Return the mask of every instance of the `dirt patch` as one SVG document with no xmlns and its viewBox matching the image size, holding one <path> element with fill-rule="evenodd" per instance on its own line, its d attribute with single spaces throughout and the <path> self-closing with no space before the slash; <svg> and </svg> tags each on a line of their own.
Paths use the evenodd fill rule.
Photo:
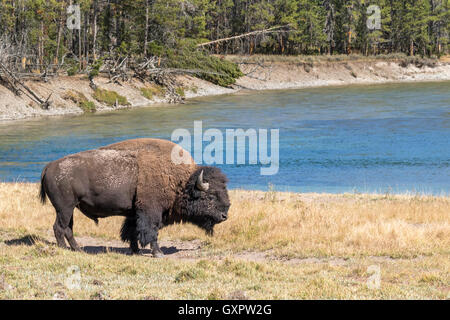
<svg viewBox="0 0 450 320">
<path fill-rule="evenodd" d="M 159 242 L 160 247 L 166 257 L 174 259 L 193 259 L 201 257 L 202 242 L 199 240 L 185 241 L 177 240 L 179 241 L 164 240 Z M 76 240 L 82 248 L 82 250 L 90 254 L 99 254 L 111 252 L 125 254 L 131 254 L 128 244 L 118 240 L 106 240 L 89 237 L 77 237 Z M 141 250 L 141 255 L 152 257 L 151 250 L 147 247 Z"/>
<path fill-rule="evenodd" d="M 218 260 L 223 260 L 229 258 L 250 262 L 262 263 L 267 262 L 277 262 L 290 265 L 311 264 L 322 264 L 332 266 L 345 266 L 353 264 L 355 259 L 338 257 L 306 257 L 302 258 L 294 257 L 282 257 L 275 255 L 272 250 L 264 251 L 220 252 L 213 252 L 207 248 L 205 243 L 200 240 L 162 240 L 158 242 L 164 254 L 164 258 L 170 259 L 196 261 L 201 259 Z M 127 243 L 117 240 L 109 240 L 85 236 L 75 238 L 84 252 L 95 255 L 100 254 L 115 253 L 127 255 L 132 255 L 131 251 Z M 49 233 L 48 237 L 38 237 L 29 235 L 16 239 L 7 236 L 8 240 L 4 240 L 2 244 L 10 246 L 19 245 L 33 246 L 42 243 L 46 246 L 56 246 L 56 243 Z M 371 256 L 367 258 L 375 263 L 392 262 L 403 260 L 385 256 Z M 148 246 L 140 251 L 140 255 L 153 258 L 150 248 Z M 419 256 L 413 259 L 418 260 L 424 258 Z"/>
<path fill-rule="evenodd" d="M 164 254 L 164 258 L 168 259 L 195 260 L 207 259 L 214 260 L 221 260 L 229 258 L 246 261 L 255 262 L 264 262 L 275 261 L 292 265 L 299 264 L 318 264 L 341 265 L 347 264 L 350 260 L 337 257 L 318 258 L 314 257 L 297 258 L 293 257 L 280 257 L 275 255 L 272 250 L 267 251 L 217 252 L 213 252 L 207 248 L 206 244 L 200 240 L 162 240 L 158 242 Z M 100 254 L 115 253 L 127 255 L 132 255 L 131 251 L 127 243 L 117 240 L 110 240 L 97 238 L 86 236 L 75 237 L 78 243 L 84 252 L 95 255 Z M 49 232 L 48 235 L 44 237 L 28 235 L 18 238 L 8 234 L 3 234 L 5 240 L 0 244 L 10 246 L 21 246 L 19 245 L 33 246 L 42 244 L 46 247 L 51 246 L 56 246 L 56 243 Z M 153 258 L 150 247 L 148 246 L 140 250 L 140 255 Z M 373 257 L 374 260 L 384 260 L 389 259 L 389 257 Z"/>
</svg>

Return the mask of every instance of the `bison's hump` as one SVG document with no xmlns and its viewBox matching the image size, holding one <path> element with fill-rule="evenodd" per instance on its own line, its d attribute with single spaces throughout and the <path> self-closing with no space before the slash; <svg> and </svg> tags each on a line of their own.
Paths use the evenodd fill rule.
<svg viewBox="0 0 450 320">
<path fill-rule="evenodd" d="M 170 141 L 161 139 L 147 138 L 138 138 L 136 139 L 127 140 L 119 142 L 100 148 L 102 150 L 108 149 L 119 150 L 128 150 L 158 152 L 162 153 L 167 152 L 171 153 L 172 148 L 177 145 Z"/>
</svg>

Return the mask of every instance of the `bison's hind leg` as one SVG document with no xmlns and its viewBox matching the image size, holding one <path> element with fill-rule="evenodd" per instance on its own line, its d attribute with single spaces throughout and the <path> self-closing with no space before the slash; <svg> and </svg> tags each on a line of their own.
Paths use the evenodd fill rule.
<svg viewBox="0 0 450 320">
<path fill-rule="evenodd" d="M 59 222 L 57 221 L 59 220 L 58 217 L 57 217 L 53 227 L 54 232 L 57 243 L 58 246 L 62 248 L 66 248 L 66 244 L 64 238 L 65 233 L 63 228 L 61 227 Z"/>
<path fill-rule="evenodd" d="M 66 247 L 62 234 L 63 234 L 69 243 L 71 249 L 75 251 L 81 251 L 81 250 L 75 239 L 73 235 L 73 208 L 70 213 L 70 215 L 67 213 L 58 214 L 56 221 L 54 226 L 55 236 L 60 247 Z"/>
<path fill-rule="evenodd" d="M 56 184 L 55 179 L 48 179 L 48 173 L 53 174 L 51 165 L 48 169 L 47 166 L 41 182 L 42 187 L 41 200 L 43 197 L 45 192 L 55 209 L 56 213 L 56 220 L 53 227 L 58 247 L 66 248 L 65 238 L 67 239 L 72 250 L 81 251 L 73 236 L 73 212 L 77 202 L 78 202 L 71 187 L 64 183 L 68 181 L 62 181 L 60 185 Z"/>
<path fill-rule="evenodd" d="M 72 250 L 77 251 L 81 251 L 81 250 L 75 239 L 73 235 L 73 207 L 72 209 L 60 210 L 57 211 L 57 215 L 56 220 L 54 226 L 54 231 L 58 246 L 66 249 L 66 243 L 65 245 L 64 236 L 67 240 Z"/>
<path fill-rule="evenodd" d="M 130 248 L 133 254 L 139 254 L 138 237 L 137 226 L 136 221 L 136 217 L 127 217 L 124 221 L 121 230 L 121 237 L 122 241 L 130 243 Z"/>
<path fill-rule="evenodd" d="M 72 250 L 77 251 L 81 251 L 81 249 L 75 239 L 73 235 L 73 210 L 72 213 L 72 217 L 71 215 L 69 226 L 65 229 L 65 233 L 66 239 L 67 239 Z"/>
</svg>

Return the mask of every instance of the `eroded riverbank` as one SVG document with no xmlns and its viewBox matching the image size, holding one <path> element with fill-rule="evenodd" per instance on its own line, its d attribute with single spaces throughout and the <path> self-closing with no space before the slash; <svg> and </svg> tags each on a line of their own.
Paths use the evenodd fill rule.
<svg viewBox="0 0 450 320">
<path fill-rule="evenodd" d="M 217 95 L 234 93 L 243 90 L 260 90 L 289 89 L 328 86 L 401 82 L 441 81 L 450 80 L 450 63 L 445 61 L 436 62 L 431 65 L 404 64 L 402 60 L 363 60 L 323 61 L 316 63 L 304 62 L 293 58 L 282 61 L 276 61 L 268 63 L 253 62 L 240 59 L 238 62 L 245 76 L 237 80 L 236 84 L 231 88 L 224 88 L 200 79 L 188 76 L 178 76 L 177 81 L 187 99 L 196 97 Z M 154 94 L 150 98 L 144 95 L 142 89 L 152 88 L 152 84 L 140 81 L 135 79 L 121 84 L 110 83 L 108 78 L 98 77 L 94 80 L 99 88 L 114 91 L 127 99 L 128 105 L 115 104 L 111 106 L 96 100 L 92 89 L 86 76 L 79 75 L 73 77 L 63 76 L 44 82 L 29 81 L 25 83 L 36 92 L 45 97 L 52 93 L 50 110 L 43 110 L 39 106 L 23 95 L 19 97 L 14 95 L 11 91 L 0 85 L 0 121 L 24 119 L 42 116 L 48 116 L 81 114 L 85 111 L 71 98 L 74 92 L 83 94 L 87 99 L 93 103 L 97 112 L 103 112 L 126 108 L 131 108 L 163 104 L 169 102 L 164 96 L 163 92 Z M 230 58 L 236 60 L 235 56 Z"/>
</svg>

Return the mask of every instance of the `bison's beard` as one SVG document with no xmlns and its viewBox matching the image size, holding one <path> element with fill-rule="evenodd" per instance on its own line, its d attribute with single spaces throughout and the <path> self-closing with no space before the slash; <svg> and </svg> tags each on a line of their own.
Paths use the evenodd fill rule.
<svg viewBox="0 0 450 320">
<path fill-rule="evenodd" d="M 213 236 L 214 234 L 214 225 L 216 224 L 208 224 L 208 225 L 203 227 L 203 228 L 208 236 Z"/>
<path fill-rule="evenodd" d="M 203 217 L 205 218 L 199 219 L 199 218 L 191 220 L 190 222 L 204 230 L 205 230 L 206 234 L 210 236 L 213 236 L 214 232 L 214 227 L 216 223 L 214 220 L 207 217 Z"/>
</svg>

